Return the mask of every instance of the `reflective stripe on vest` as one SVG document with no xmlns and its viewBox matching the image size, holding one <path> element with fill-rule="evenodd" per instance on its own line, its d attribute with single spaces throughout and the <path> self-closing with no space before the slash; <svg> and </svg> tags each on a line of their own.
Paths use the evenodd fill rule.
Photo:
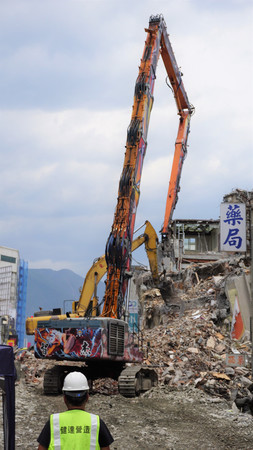
<svg viewBox="0 0 253 450">
<path fill-rule="evenodd" d="M 54 436 L 54 446 L 55 450 L 59 450 L 61 449 L 60 434 L 59 418 L 59 414 L 54 414 L 52 417 L 53 424 Z"/>
<path fill-rule="evenodd" d="M 100 448 L 98 440 L 100 424 L 99 416 L 88 413 L 82 410 L 70 410 L 65 412 L 51 415 L 50 418 L 50 430 L 51 436 L 49 450 L 68 450 L 73 449 L 77 450 L 81 449 L 94 450 L 99 450 Z"/>
</svg>

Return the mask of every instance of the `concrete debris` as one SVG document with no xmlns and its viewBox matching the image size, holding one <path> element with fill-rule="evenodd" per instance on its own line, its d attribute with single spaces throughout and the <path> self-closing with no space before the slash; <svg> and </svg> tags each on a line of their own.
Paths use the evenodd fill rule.
<svg viewBox="0 0 253 450">
<path fill-rule="evenodd" d="M 203 390 L 193 387 L 186 387 L 174 388 L 164 384 L 156 387 L 136 398 L 131 399 L 118 395 L 107 396 L 98 393 L 91 395 L 87 407 L 88 412 L 99 415 L 104 420 L 112 434 L 114 439 L 111 450 L 123 450 L 127 449 L 142 450 L 166 449 L 170 450 L 195 449 L 215 449 L 224 450 L 233 449 L 248 450 L 252 448 L 253 436 L 253 417 L 249 414 L 241 414 L 242 406 L 237 407 L 235 403 L 231 404 L 222 398 L 209 396 Z M 50 414 L 66 410 L 62 396 L 43 396 L 37 384 L 25 383 L 23 378 L 16 385 L 16 450 L 33 450 L 39 446 L 36 440 L 44 424 L 48 419 Z M 3 438 L 3 433 L 0 433 L 0 448 L 4 449 Z M 1 397 L 0 395 L 0 408 L 2 408 Z"/>
<path fill-rule="evenodd" d="M 234 276 L 235 270 L 243 271 L 242 260 L 239 266 L 235 264 L 229 265 L 228 261 L 216 262 L 199 266 L 193 265 L 180 277 L 169 277 L 168 286 L 168 294 L 165 302 L 159 288 L 150 289 L 147 274 L 142 277 L 139 287 L 142 316 L 144 363 L 150 367 L 155 367 L 158 373 L 160 386 L 166 386 L 172 389 L 196 388 L 214 397 L 223 398 L 234 403 L 234 407 L 243 412 L 253 413 L 253 383 L 250 364 L 251 343 L 247 340 L 238 341 L 230 338 L 230 325 L 231 321 L 229 305 L 224 293 L 225 280 L 230 274 Z M 21 376 L 26 384 L 38 385 L 42 389 L 44 371 L 54 365 L 54 361 L 35 360 L 32 350 L 18 350 L 16 354 L 16 361 L 20 369 Z M 95 381 L 93 387 L 94 391 L 104 394 L 110 395 L 118 393 L 117 382 L 109 379 Z M 226 364 L 227 354 L 248 356 L 243 359 L 245 365 L 231 366 Z M 59 365 L 67 362 L 58 362 Z M 145 280 L 146 289 L 143 288 Z"/>
<path fill-rule="evenodd" d="M 227 261 L 204 264 L 200 267 L 193 264 L 183 275 L 183 282 L 174 278 L 174 293 L 170 300 L 173 305 L 176 297 L 179 309 L 169 309 L 168 300 L 166 304 L 166 314 L 162 313 L 164 306 L 160 301 L 160 325 L 143 322 L 145 350 L 145 362 L 150 366 L 155 366 L 159 374 L 160 383 L 173 387 L 192 386 L 202 390 L 211 395 L 225 398 L 227 400 L 235 401 L 247 398 L 245 410 L 249 411 L 248 403 L 253 397 L 249 388 L 253 386 L 250 363 L 251 343 L 247 340 L 238 341 L 231 338 L 230 333 L 231 320 L 230 305 L 225 294 L 225 282 L 228 277 L 248 269 L 243 266 L 241 259 L 234 259 L 231 264 Z M 150 318 L 152 314 L 152 308 L 158 317 L 158 296 L 152 306 L 152 291 L 146 291 L 143 300 L 144 318 L 146 305 Z M 248 361 L 245 367 L 229 367 L 226 363 L 226 354 L 236 354 L 248 356 L 242 360 Z M 185 310 L 182 316 L 180 311 Z M 235 403 L 238 408 L 239 403 Z"/>
</svg>

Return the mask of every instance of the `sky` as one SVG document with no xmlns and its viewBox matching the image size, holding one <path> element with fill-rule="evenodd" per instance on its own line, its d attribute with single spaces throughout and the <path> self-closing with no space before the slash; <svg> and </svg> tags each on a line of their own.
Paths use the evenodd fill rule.
<svg viewBox="0 0 253 450">
<path fill-rule="evenodd" d="M 1 0 L 0 5 L 0 160 L 0 245 L 19 249 L 21 258 L 28 262 L 29 268 L 70 269 L 84 277 L 95 258 L 103 254 L 107 238 L 110 232 L 117 200 L 118 184 L 123 164 L 127 130 L 131 117 L 134 89 L 150 15 L 163 14 L 178 65 L 183 73 L 183 81 L 189 100 L 195 107 L 188 143 L 188 152 L 183 167 L 178 201 L 173 219 L 218 219 L 223 196 L 235 188 L 252 190 L 253 147 L 253 5 L 251 0 L 124 0 L 11 0 Z M 148 219 L 159 234 L 164 218 L 166 198 L 178 126 L 178 116 L 172 93 L 165 83 L 166 74 L 161 58 L 158 63 L 153 108 L 149 125 L 148 144 L 142 175 L 140 200 L 136 220 L 136 230 Z"/>
</svg>

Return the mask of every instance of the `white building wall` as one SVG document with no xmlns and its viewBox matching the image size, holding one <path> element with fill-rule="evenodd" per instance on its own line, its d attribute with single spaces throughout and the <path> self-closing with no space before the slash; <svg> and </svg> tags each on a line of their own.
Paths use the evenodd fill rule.
<svg viewBox="0 0 253 450">
<path fill-rule="evenodd" d="M 16 318 L 17 296 L 18 277 L 19 263 L 19 251 L 14 249 L 8 248 L 0 245 L 0 315 L 7 315 L 11 317 L 15 320 Z"/>
</svg>

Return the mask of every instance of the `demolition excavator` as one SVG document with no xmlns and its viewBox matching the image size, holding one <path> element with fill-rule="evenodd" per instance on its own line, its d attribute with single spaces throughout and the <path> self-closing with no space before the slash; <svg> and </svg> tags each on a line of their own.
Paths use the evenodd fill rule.
<svg viewBox="0 0 253 450">
<path fill-rule="evenodd" d="M 163 16 L 150 16 L 145 44 L 134 92 L 134 101 L 130 125 L 127 131 L 127 141 L 123 168 L 119 183 L 117 203 L 111 232 L 107 240 L 104 259 L 97 262 L 106 265 L 107 274 L 102 312 L 98 314 L 96 294 L 92 300 L 82 301 L 73 307 L 74 311 L 62 316 L 52 315 L 36 318 L 36 323 L 30 321 L 30 328 L 35 330 L 35 356 L 39 358 L 48 358 L 69 361 L 81 361 L 84 365 L 80 368 L 90 381 L 99 378 L 110 377 L 118 380 L 120 394 L 131 397 L 147 390 L 157 384 L 157 374 L 152 368 L 142 365 L 143 355 L 139 330 L 130 330 L 127 321 L 128 313 L 126 309 L 131 271 L 131 259 L 136 212 L 139 200 L 141 176 L 146 149 L 150 115 L 153 103 L 153 95 L 158 59 L 161 54 L 167 73 L 169 82 L 175 98 L 179 120 L 179 125 L 169 186 L 162 236 L 163 241 L 168 241 L 170 222 L 176 204 L 182 167 L 187 150 L 187 141 L 190 128 L 190 119 L 194 109 L 188 99 L 182 80 L 182 74 L 177 64 L 171 45 Z M 61 390 L 62 382 L 67 371 L 73 370 L 71 366 L 59 365 L 46 372 L 44 382 L 44 393 L 55 393 Z M 96 274 L 96 284 L 100 275 Z"/>
</svg>

